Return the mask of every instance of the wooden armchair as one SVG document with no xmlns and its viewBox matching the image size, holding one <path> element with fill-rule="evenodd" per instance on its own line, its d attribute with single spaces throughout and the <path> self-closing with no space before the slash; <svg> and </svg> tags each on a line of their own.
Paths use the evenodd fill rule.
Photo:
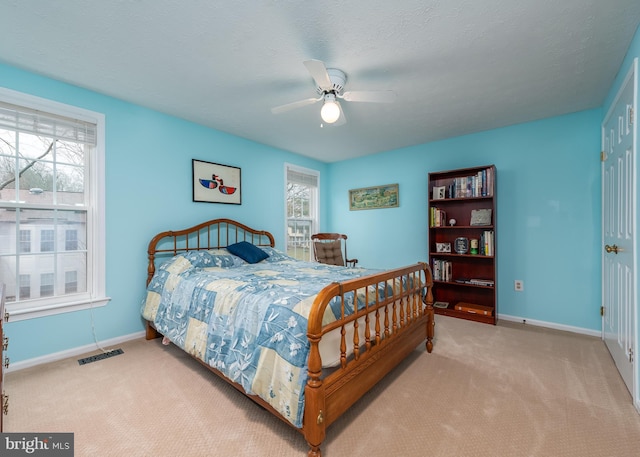
<svg viewBox="0 0 640 457">
<path fill-rule="evenodd" d="M 347 255 L 347 247 L 346 245 L 347 235 L 335 233 L 318 233 L 311 235 L 315 260 L 321 263 L 333 265 L 355 267 L 359 259 L 349 259 Z"/>
</svg>

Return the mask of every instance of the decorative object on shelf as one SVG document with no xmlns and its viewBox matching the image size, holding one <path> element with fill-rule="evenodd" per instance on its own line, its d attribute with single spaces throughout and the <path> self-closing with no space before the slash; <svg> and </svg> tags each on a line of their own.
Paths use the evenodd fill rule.
<svg viewBox="0 0 640 457">
<path fill-rule="evenodd" d="M 349 190 L 349 210 L 361 210 L 399 207 L 399 184 L 390 184 L 388 185 L 376 186 L 372 187 L 355 189 Z"/>
<path fill-rule="evenodd" d="M 455 252 L 459 254 L 466 254 L 469 250 L 469 242 L 468 238 L 464 237 L 459 237 L 455 239 Z"/>
<path fill-rule="evenodd" d="M 192 185 L 193 197 L 193 202 L 225 203 L 241 205 L 241 168 L 192 159 L 192 167 L 193 181 Z"/>
<path fill-rule="evenodd" d="M 451 243 L 436 243 L 436 252 L 441 253 L 450 253 L 451 251 Z"/>
<path fill-rule="evenodd" d="M 445 192 L 446 188 L 445 186 L 438 186 L 433 188 L 433 194 L 432 198 L 435 200 L 442 199 L 444 199 L 446 196 Z"/>
<path fill-rule="evenodd" d="M 471 217 L 470 226 L 486 226 L 491 225 L 491 221 L 492 209 L 476 209 L 471 211 Z"/>
<path fill-rule="evenodd" d="M 470 254 L 478 254 L 478 239 L 471 239 L 470 242 Z"/>
<path fill-rule="evenodd" d="M 456 219 L 452 218 L 449 221 L 450 226 L 455 226 L 456 222 L 457 222 Z"/>
</svg>

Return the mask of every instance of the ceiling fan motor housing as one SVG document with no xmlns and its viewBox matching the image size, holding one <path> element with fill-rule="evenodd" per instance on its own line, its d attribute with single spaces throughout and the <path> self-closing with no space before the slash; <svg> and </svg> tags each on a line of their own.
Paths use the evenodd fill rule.
<svg viewBox="0 0 640 457">
<path fill-rule="evenodd" d="M 337 94 L 342 94 L 343 89 L 346 82 L 346 75 L 342 70 L 329 68 L 327 70 L 332 86 L 331 90 Z M 328 91 L 318 86 L 316 88 L 317 93 L 321 95 Z"/>
</svg>

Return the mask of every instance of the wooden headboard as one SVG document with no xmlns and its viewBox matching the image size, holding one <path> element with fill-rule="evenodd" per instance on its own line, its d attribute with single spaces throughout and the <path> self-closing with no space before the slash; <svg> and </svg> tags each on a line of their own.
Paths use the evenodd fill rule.
<svg viewBox="0 0 640 457">
<path fill-rule="evenodd" d="M 183 230 L 162 232 L 154 236 L 148 245 L 148 271 L 147 286 L 151 280 L 155 271 L 156 262 L 160 259 L 172 257 L 182 252 L 222 248 L 241 241 L 246 241 L 257 246 L 265 246 L 276 247 L 273 235 L 269 232 L 256 230 L 236 221 L 224 218 L 211 220 Z"/>
</svg>

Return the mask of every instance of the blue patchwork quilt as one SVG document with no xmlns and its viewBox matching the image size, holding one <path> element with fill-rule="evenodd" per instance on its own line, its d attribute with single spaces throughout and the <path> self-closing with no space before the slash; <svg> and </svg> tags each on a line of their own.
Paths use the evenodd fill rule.
<svg viewBox="0 0 640 457">
<path fill-rule="evenodd" d="M 191 252 L 176 256 L 160 265 L 148 287 L 142 310 L 143 317 L 153 322 L 158 331 L 184 350 L 222 372 L 225 376 L 241 385 L 247 393 L 258 395 L 272 406 L 296 427 L 302 426 L 309 345 L 306 335 L 308 315 L 316 295 L 328 284 L 376 272 L 359 268 L 346 268 L 296 260 L 272 248 L 262 248 L 270 257 L 256 264 L 248 264 L 225 249 Z M 340 315 L 339 303 L 328 307 L 324 317 L 325 324 L 336 320 Z M 353 300 L 350 301 L 347 312 L 353 312 Z"/>
</svg>

